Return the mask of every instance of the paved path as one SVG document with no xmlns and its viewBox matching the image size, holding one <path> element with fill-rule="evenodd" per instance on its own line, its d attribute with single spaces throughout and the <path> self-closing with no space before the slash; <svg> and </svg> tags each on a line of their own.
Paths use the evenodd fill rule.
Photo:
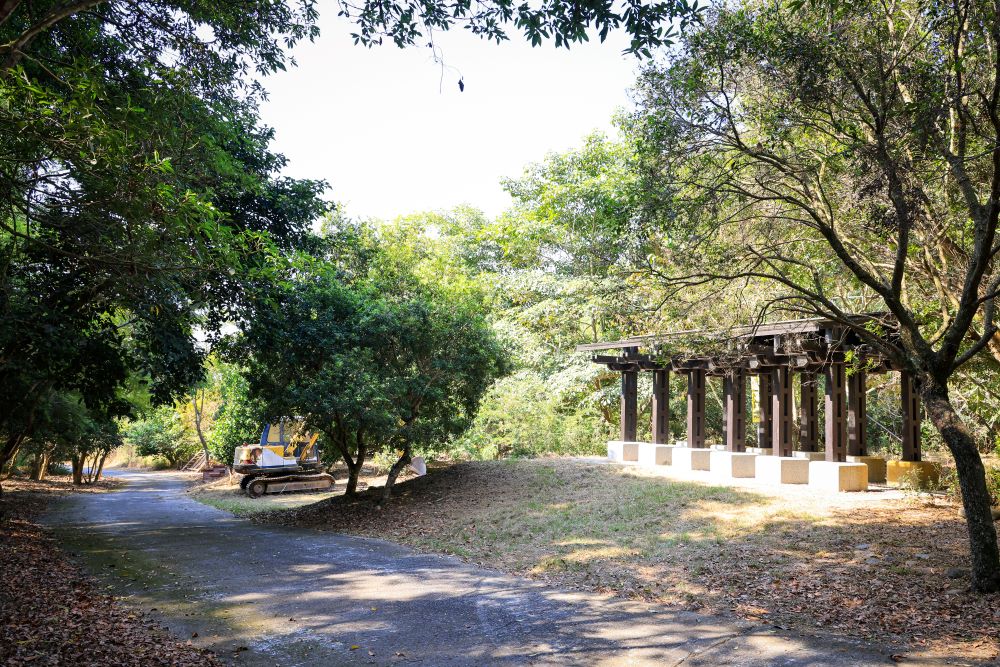
<svg viewBox="0 0 1000 667">
<path fill-rule="evenodd" d="M 557 589 L 466 564 L 454 558 L 420 554 L 393 543 L 309 530 L 257 526 L 191 500 L 183 495 L 184 478 L 165 473 L 118 473 L 129 481 L 123 491 L 107 494 L 78 494 L 57 508 L 50 518 L 71 550 L 81 554 L 90 567 L 103 576 L 111 590 L 127 595 L 182 637 L 192 637 L 195 645 L 208 647 L 239 665 L 421 664 L 426 665 L 680 665 L 685 667 L 735 665 L 859 665 L 892 664 L 883 653 L 866 646 L 824 640 L 697 614 L 665 610 L 656 606 Z"/>
</svg>

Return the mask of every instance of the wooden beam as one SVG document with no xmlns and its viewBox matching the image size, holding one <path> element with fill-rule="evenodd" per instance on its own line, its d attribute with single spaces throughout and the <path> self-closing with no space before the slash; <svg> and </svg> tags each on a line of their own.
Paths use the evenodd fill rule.
<svg viewBox="0 0 1000 667">
<path fill-rule="evenodd" d="M 862 369 L 858 369 L 848 377 L 848 438 L 847 453 L 851 456 L 867 456 L 867 425 L 866 372 Z"/>
<path fill-rule="evenodd" d="M 688 371 L 687 410 L 687 442 L 689 447 L 696 448 L 701 448 L 705 446 L 705 390 L 706 374 L 704 370 L 699 369 Z"/>
<path fill-rule="evenodd" d="M 800 451 L 814 452 L 818 450 L 819 435 L 818 430 L 818 402 L 817 398 L 818 376 L 813 372 L 805 372 L 800 374 L 800 407 L 799 411 L 800 421 L 800 426 L 798 447 Z"/>
<path fill-rule="evenodd" d="M 810 358 L 804 354 L 799 353 L 791 354 L 775 354 L 769 353 L 749 357 L 748 364 L 749 368 L 764 370 L 769 368 L 784 367 L 791 367 L 797 369 L 801 369 L 808 366 L 812 363 Z"/>
<path fill-rule="evenodd" d="M 845 364 L 829 364 L 825 370 L 826 381 L 825 394 L 825 443 L 826 453 L 825 460 L 833 462 L 841 462 L 846 461 L 847 429 L 845 371 Z"/>
<path fill-rule="evenodd" d="M 917 392 L 913 376 L 904 370 L 901 374 L 901 404 L 903 421 L 902 438 L 902 461 L 922 461 L 920 431 L 921 418 L 920 411 L 920 398 Z"/>
<path fill-rule="evenodd" d="M 791 457 L 793 451 L 792 422 L 792 375 L 788 367 L 784 366 L 774 369 L 771 373 L 772 381 L 772 445 L 775 455 L 785 457 Z"/>
<path fill-rule="evenodd" d="M 622 371 L 620 431 L 620 440 L 628 442 L 635 441 L 637 436 L 637 423 L 638 409 L 637 390 L 638 372 L 633 370 Z"/>
<path fill-rule="evenodd" d="M 762 373 L 758 375 L 759 391 L 759 398 L 758 405 L 759 409 L 757 431 L 757 447 L 767 449 L 772 447 L 772 377 L 770 373 Z"/>
<path fill-rule="evenodd" d="M 734 452 L 745 452 L 746 438 L 746 425 L 745 421 L 746 399 L 746 375 L 741 369 L 724 376 L 724 410 L 723 414 L 725 443 L 727 451 Z"/>
<path fill-rule="evenodd" d="M 652 410 L 652 442 L 658 444 L 664 444 L 669 442 L 669 399 L 670 395 L 669 384 L 669 372 L 665 370 L 653 370 Z"/>
<path fill-rule="evenodd" d="M 674 372 L 683 373 L 687 373 L 691 371 L 704 371 L 708 369 L 709 362 L 707 358 L 694 358 L 680 359 L 676 358 L 671 361 L 671 368 Z"/>
</svg>

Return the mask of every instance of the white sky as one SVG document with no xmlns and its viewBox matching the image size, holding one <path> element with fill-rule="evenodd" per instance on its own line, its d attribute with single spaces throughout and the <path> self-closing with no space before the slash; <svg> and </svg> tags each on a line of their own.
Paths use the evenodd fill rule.
<svg viewBox="0 0 1000 667">
<path fill-rule="evenodd" d="M 299 66 L 268 78 L 265 83 L 271 97 L 262 107 L 263 121 L 277 130 L 273 148 L 289 157 L 288 176 L 324 178 L 332 185 L 328 196 L 345 205 L 349 216 L 390 218 L 409 212 L 446 209 L 465 202 L 495 216 L 510 204 L 498 181 L 504 176 L 519 176 L 528 163 L 541 160 L 547 152 L 571 149 L 593 130 L 611 131 L 610 120 L 615 110 L 628 105 L 627 89 L 632 85 L 637 65 L 635 58 L 620 54 L 627 42 L 620 34 L 610 34 L 607 41 L 557 50 L 550 43 L 534 49 L 518 36 L 499 46 L 458 30 L 434 36 L 448 66 L 440 92 L 441 70 L 425 46 L 401 50 L 390 44 L 370 50 L 352 43 L 349 24 L 329 9 L 320 20 L 322 34 L 315 43 L 298 45 L 293 52 Z M 465 92 L 458 91 L 459 70 L 464 78 Z"/>
</svg>

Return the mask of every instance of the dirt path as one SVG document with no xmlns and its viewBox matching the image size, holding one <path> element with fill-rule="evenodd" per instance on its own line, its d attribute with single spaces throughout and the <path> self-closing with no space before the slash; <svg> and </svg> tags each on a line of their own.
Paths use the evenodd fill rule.
<svg viewBox="0 0 1000 667">
<path fill-rule="evenodd" d="M 421 664 L 428 665 L 579 664 L 594 665 L 857 665 L 892 664 L 879 650 L 853 643 L 831 642 L 697 614 L 664 610 L 653 605 L 565 591 L 464 564 L 455 558 L 419 554 L 393 543 L 302 529 L 257 526 L 184 497 L 185 478 L 167 473 L 118 473 L 129 482 L 121 492 L 67 498 L 49 518 L 70 550 L 77 552 L 116 591 L 149 610 L 176 633 L 241 665 Z"/>
</svg>

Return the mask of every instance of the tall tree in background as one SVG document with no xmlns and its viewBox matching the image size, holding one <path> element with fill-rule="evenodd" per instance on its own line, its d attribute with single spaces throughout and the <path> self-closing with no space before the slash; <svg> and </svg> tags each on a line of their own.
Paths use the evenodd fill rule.
<svg viewBox="0 0 1000 667">
<path fill-rule="evenodd" d="M 904 0 L 887 3 L 757 3 L 715 11 L 703 28 L 689 34 L 669 65 L 649 69 L 643 77 L 633 129 L 647 158 L 648 191 L 663 204 L 656 219 L 667 241 L 649 266 L 679 298 L 686 289 L 708 285 L 730 291 L 752 284 L 767 284 L 769 298 L 761 310 L 831 318 L 863 338 L 875 350 L 915 376 L 928 416 L 955 458 L 966 512 L 976 591 L 1000 591 L 1000 557 L 978 445 L 951 403 L 949 381 L 969 361 L 1000 352 L 994 306 L 1000 284 L 997 229 L 1000 208 L 1000 9 L 994 2 Z M 846 316 L 853 311 L 883 311 L 888 314 L 878 326 L 861 326 Z"/>
<path fill-rule="evenodd" d="M 251 396 L 265 401 L 267 417 L 302 416 L 310 430 L 324 434 L 324 446 L 343 459 L 348 469 L 347 494 L 354 494 L 362 467 L 375 451 L 396 451 L 400 455 L 389 471 L 383 499 L 388 499 L 394 480 L 410 461 L 415 449 L 426 451 L 442 446 L 466 428 L 491 381 L 506 371 L 506 355 L 474 302 L 422 283 L 409 269 L 381 251 L 373 238 L 357 238 L 353 231 L 331 241 L 337 257 L 304 259 L 270 301 L 274 308 L 264 308 L 231 347 L 232 354 L 245 368 Z"/>
<path fill-rule="evenodd" d="M 268 278 L 271 257 L 299 244 L 308 223 L 324 211 L 321 183 L 280 177 L 284 159 L 267 148 L 273 133 L 258 123 L 257 105 L 262 93 L 253 76 L 285 67 L 287 46 L 316 34 L 312 3 L 234 2 L 17 2 L 0 2 L 0 437 L 0 470 L 29 435 L 49 391 L 75 391 L 91 409 L 120 414 L 128 409 L 115 395 L 133 369 L 146 377 L 153 397 L 160 404 L 180 396 L 200 377 L 203 357 L 192 335 L 196 324 L 210 333 L 224 320 L 240 321 L 245 311 L 244 289 Z"/>
</svg>

